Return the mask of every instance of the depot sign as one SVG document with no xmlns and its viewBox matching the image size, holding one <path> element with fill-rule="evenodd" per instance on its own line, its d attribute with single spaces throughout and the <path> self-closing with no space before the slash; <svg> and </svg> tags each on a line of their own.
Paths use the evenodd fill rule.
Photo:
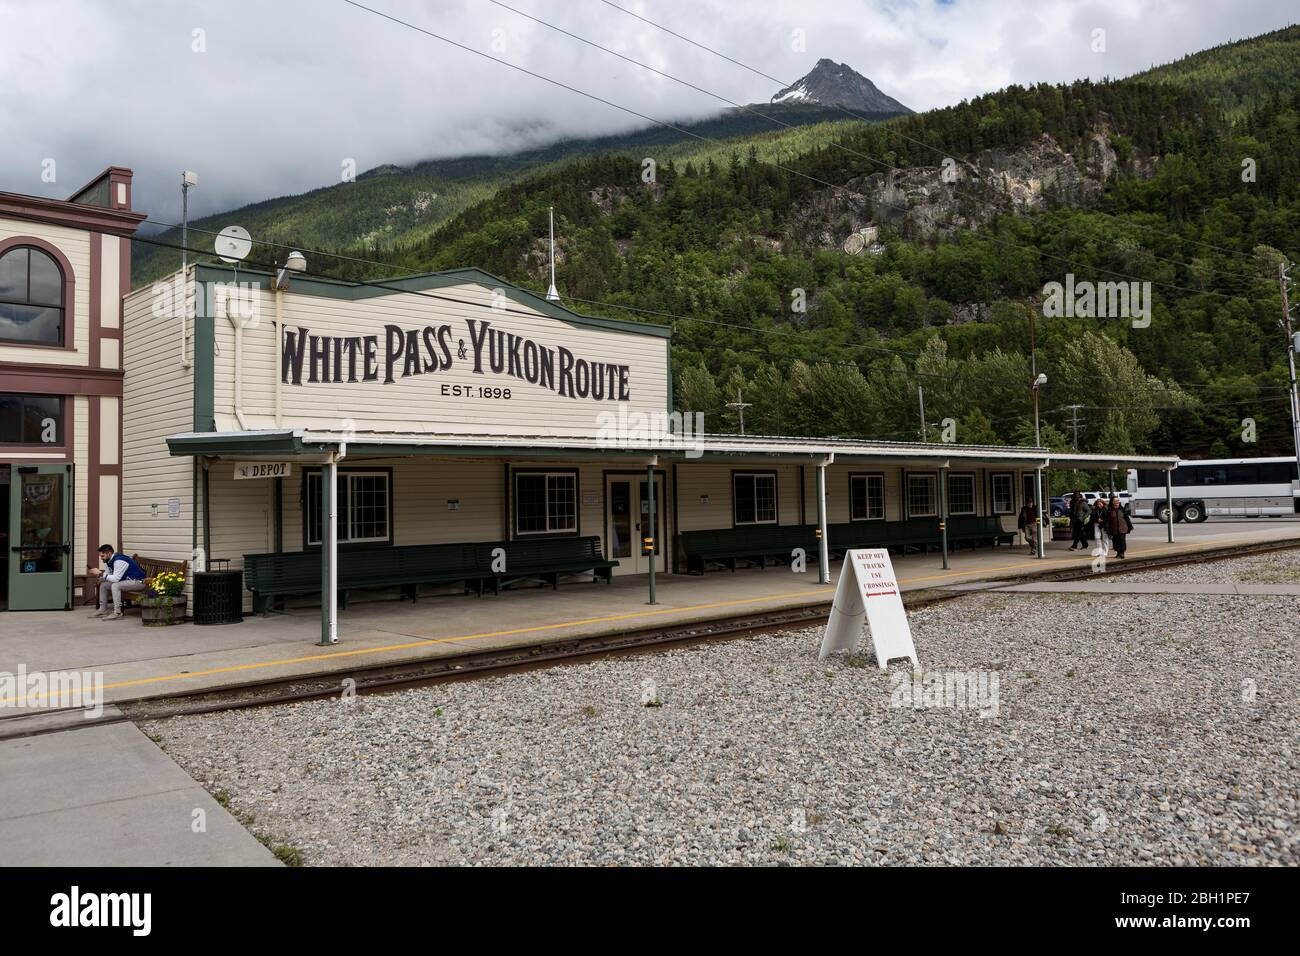
<svg viewBox="0 0 1300 956">
<path fill-rule="evenodd" d="M 271 478 L 288 478 L 291 473 L 291 464 L 287 462 L 242 462 L 235 465 L 233 476 L 235 480 L 241 480 Z"/>
<path fill-rule="evenodd" d="M 512 378 L 550 390 L 562 397 L 600 401 L 630 401 L 630 368 L 626 365 L 590 360 L 563 346 L 549 346 L 494 327 L 490 321 L 466 319 L 467 335 L 458 334 L 451 324 L 404 329 L 396 325 L 385 325 L 381 352 L 381 336 L 332 336 L 312 333 L 309 328 L 283 329 L 281 343 L 281 382 L 296 385 L 376 382 L 391 384 L 401 378 L 444 373 L 458 364 L 479 375 Z"/>
</svg>

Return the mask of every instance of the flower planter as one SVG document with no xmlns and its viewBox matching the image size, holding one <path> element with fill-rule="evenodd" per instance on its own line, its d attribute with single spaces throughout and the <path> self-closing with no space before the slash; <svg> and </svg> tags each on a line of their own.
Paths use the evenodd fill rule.
<svg viewBox="0 0 1300 956">
<path fill-rule="evenodd" d="M 141 602 L 142 612 L 142 621 L 145 626 L 168 626 L 185 622 L 186 598 L 184 594 L 172 597 L 162 596 L 142 598 Z"/>
</svg>

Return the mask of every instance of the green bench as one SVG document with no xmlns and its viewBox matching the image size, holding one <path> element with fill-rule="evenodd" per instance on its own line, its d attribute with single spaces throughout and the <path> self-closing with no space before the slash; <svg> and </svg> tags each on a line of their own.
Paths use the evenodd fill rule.
<svg viewBox="0 0 1300 956">
<path fill-rule="evenodd" d="M 400 587 L 403 597 L 416 600 L 419 586 L 462 583 L 465 591 L 481 595 L 486 586 L 498 594 L 501 588 L 525 580 L 538 580 L 558 589 L 559 577 L 590 571 L 596 580 L 612 581 L 612 570 L 619 562 L 604 559 L 598 536 L 591 537 L 356 548 L 341 548 L 338 552 L 337 583 L 340 605 L 347 607 L 349 590 Z M 252 554 L 244 555 L 244 583 L 253 596 L 254 612 L 265 613 L 272 598 L 321 592 L 321 556 L 319 551 Z M 505 570 L 494 571 L 493 552 L 499 548 L 505 551 Z"/>
<path fill-rule="evenodd" d="M 1009 544 L 1014 542 L 1015 533 L 1003 530 L 1000 520 L 997 516 L 957 516 L 949 518 L 948 525 L 949 541 L 955 545 L 959 543 L 969 544 L 972 548 L 985 545 L 995 547 L 1004 543 Z"/>
<path fill-rule="evenodd" d="M 938 519 L 934 517 L 917 517 L 901 521 L 885 522 L 856 522 L 832 525 L 829 532 L 830 546 L 837 552 L 858 548 L 883 548 L 901 550 L 904 554 L 910 549 L 918 549 L 924 552 L 941 547 L 943 538 Z M 955 549 L 962 545 L 968 545 L 972 548 L 983 545 L 995 546 L 1001 543 L 1010 543 L 1015 535 L 1002 530 L 999 519 L 995 516 L 949 516 L 947 524 L 949 548 Z"/>
<path fill-rule="evenodd" d="M 765 569 L 769 559 L 788 564 L 795 548 L 802 548 L 807 555 L 815 559 L 818 553 L 817 527 L 813 525 L 763 525 L 732 528 L 681 532 L 679 536 L 687 561 L 688 573 L 703 574 L 711 563 L 736 571 L 737 563 L 743 561 Z"/>
<path fill-rule="evenodd" d="M 817 560 L 819 549 L 816 525 L 791 525 L 787 526 L 758 526 L 681 532 L 679 536 L 686 557 L 688 573 L 703 574 L 711 564 L 734 571 L 740 561 L 766 568 L 769 558 L 788 563 L 794 548 L 803 548 L 811 559 Z M 861 521 L 831 525 L 828 530 L 829 548 L 834 555 L 851 549 L 882 548 L 906 553 L 910 550 L 928 551 L 942 547 L 942 532 L 936 517 L 918 517 L 899 521 Z M 948 518 L 948 542 L 951 549 L 964 545 L 973 547 L 1013 542 L 1014 534 L 1003 530 L 997 516 L 959 516 Z"/>
<path fill-rule="evenodd" d="M 618 561 L 604 559 L 599 536 L 537 539 L 522 539 L 476 544 L 487 572 L 482 576 L 483 582 L 491 584 L 494 593 L 499 593 L 501 588 L 524 580 L 534 580 L 549 584 L 556 590 L 561 576 L 591 572 L 594 581 L 604 580 L 608 584 L 612 582 L 612 570 L 619 565 Z M 506 562 L 504 572 L 497 573 L 491 571 L 491 552 L 499 548 L 504 550 Z"/>
</svg>

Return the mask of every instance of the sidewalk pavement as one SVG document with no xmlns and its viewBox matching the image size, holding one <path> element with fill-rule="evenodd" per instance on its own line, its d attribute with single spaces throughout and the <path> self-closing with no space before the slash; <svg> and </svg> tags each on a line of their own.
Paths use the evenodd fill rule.
<svg viewBox="0 0 1300 956">
<path fill-rule="evenodd" d="M 275 866 L 278 860 L 133 723 L 125 722 L 0 741 L 0 866 Z M 4 719 L 3 723 L 48 719 L 49 714 Z"/>
</svg>

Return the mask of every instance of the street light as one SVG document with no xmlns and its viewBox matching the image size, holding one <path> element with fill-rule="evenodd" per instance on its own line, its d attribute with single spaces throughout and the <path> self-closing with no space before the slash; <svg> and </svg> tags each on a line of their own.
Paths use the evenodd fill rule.
<svg viewBox="0 0 1300 956">
<path fill-rule="evenodd" d="M 1036 467 L 1035 474 L 1035 493 L 1036 517 L 1037 525 L 1035 538 L 1036 542 L 1036 557 L 1044 558 L 1044 537 L 1042 521 L 1043 511 L 1042 467 Z M 1047 383 L 1047 377 L 1045 373 L 1039 373 L 1032 384 L 1033 409 L 1035 436 L 1035 447 L 1041 448 L 1041 441 L 1039 407 L 1039 390 Z"/>
</svg>

